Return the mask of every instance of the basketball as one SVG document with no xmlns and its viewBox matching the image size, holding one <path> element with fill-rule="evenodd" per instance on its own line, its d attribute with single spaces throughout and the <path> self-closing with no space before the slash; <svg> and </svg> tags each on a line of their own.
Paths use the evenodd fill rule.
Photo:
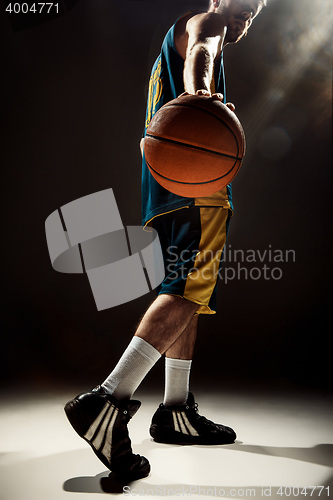
<svg viewBox="0 0 333 500">
<path fill-rule="evenodd" d="M 207 96 L 185 95 L 169 102 L 158 110 L 149 124 L 144 141 L 144 153 L 149 170 L 157 182 L 169 191 L 178 195 L 188 197 L 201 197 L 210 195 L 222 189 L 235 177 L 241 165 L 245 152 L 245 135 L 241 124 L 234 112 L 220 101 Z"/>
</svg>

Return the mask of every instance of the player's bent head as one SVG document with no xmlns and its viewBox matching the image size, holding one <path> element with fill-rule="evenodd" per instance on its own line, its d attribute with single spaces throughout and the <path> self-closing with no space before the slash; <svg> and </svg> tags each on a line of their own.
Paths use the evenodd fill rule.
<svg viewBox="0 0 333 500">
<path fill-rule="evenodd" d="M 266 3 L 267 0 L 210 0 L 210 5 L 209 12 L 220 14 L 225 19 L 227 30 L 224 41 L 224 45 L 237 43 L 246 35 L 253 21 L 260 12 Z"/>
<path fill-rule="evenodd" d="M 214 8 L 215 8 L 219 11 L 220 11 L 227 7 L 232 3 L 235 4 L 237 3 L 245 6 L 245 4 L 250 3 L 257 3 L 258 5 L 258 14 L 267 4 L 267 0 L 260 0 L 256 1 L 248 0 L 209 0 L 209 9 Z"/>
</svg>

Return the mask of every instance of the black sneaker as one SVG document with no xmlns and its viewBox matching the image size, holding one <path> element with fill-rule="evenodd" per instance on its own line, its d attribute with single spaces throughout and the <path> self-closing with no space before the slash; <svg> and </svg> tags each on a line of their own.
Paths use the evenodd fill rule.
<svg viewBox="0 0 333 500">
<path fill-rule="evenodd" d="M 146 477 L 150 471 L 150 464 L 145 457 L 133 453 L 127 427 L 129 421 L 139 408 L 142 403 L 134 400 L 120 402 L 106 392 L 99 386 L 89 392 L 80 394 L 65 405 L 65 412 L 71 424 L 77 433 L 90 445 L 97 456 L 107 468 L 114 472 L 122 480 L 129 481 Z"/>
<path fill-rule="evenodd" d="M 207 445 L 222 444 L 229 444 L 234 442 L 236 438 L 235 432 L 229 427 L 215 423 L 198 414 L 198 405 L 195 403 L 193 395 L 189 393 L 187 403 L 183 405 L 173 406 L 166 406 L 162 403 L 154 414 L 150 428 L 150 434 L 156 442 L 172 444 L 203 444 Z"/>
</svg>

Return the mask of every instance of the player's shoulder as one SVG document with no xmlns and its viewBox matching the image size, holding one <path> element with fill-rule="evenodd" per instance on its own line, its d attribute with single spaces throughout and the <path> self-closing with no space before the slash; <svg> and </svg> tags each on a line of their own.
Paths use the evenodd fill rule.
<svg viewBox="0 0 333 500">
<path fill-rule="evenodd" d="M 213 12 L 206 12 L 200 13 L 194 15 L 187 20 L 186 26 L 186 30 L 189 35 L 196 32 L 197 33 L 199 32 L 206 36 L 217 36 L 221 34 L 226 26 L 226 22 L 225 17 L 221 14 Z"/>
<path fill-rule="evenodd" d="M 176 23 L 174 35 L 174 39 L 177 50 L 184 60 L 186 56 L 186 51 L 189 38 L 193 41 L 199 41 L 204 40 L 210 37 L 214 37 L 219 36 L 223 37 L 226 26 L 225 20 L 222 15 L 211 12 L 195 13 L 191 12 L 186 14 Z"/>
</svg>

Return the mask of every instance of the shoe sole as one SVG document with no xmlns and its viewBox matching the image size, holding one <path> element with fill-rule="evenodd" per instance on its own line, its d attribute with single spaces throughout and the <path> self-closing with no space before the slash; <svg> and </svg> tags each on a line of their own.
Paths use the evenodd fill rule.
<svg viewBox="0 0 333 500">
<path fill-rule="evenodd" d="M 150 465 L 147 459 L 144 459 L 147 461 L 146 466 L 141 468 L 137 473 L 129 473 L 127 474 L 122 471 L 117 472 L 113 469 L 111 469 L 111 465 L 103 455 L 99 451 L 95 449 L 91 442 L 84 437 L 87 430 L 82 424 L 82 421 L 85 419 L 81 404 L 78 400 L 75 399 L 66 403 L 64 408 L 66 415 L 69 421 L 73 428 L 81 438 L 85 440 L 90 446 L 95 454 L 104 465 L 120 479 L 125 481 L 141 479 L 148 476 L 150 472 Z"/>
<path fill-rule="evenodd" d="M 215 438 L 209 438 L 201 436 L 196 436 L 186 435 L 175 431 L 171 432 L 170 431 L 166 432 L 155 424 L 150 426 L 150 434 L 154 441 L 160 443 L 168 444 L 189 445 L 223 445 L 230 444 L 234 443 L 234 439 L 222 439 L 218 440 Z"/>
</svg>

